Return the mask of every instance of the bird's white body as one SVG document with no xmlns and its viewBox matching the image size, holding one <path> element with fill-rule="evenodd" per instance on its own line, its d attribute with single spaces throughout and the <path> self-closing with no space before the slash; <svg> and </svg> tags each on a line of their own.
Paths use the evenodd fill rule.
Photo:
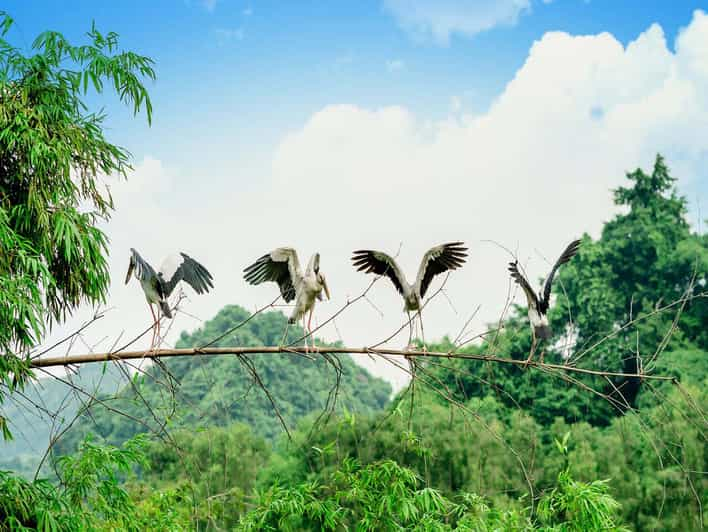
<svg viewBox="0 0 708 532">
<path fill-rule="evenodd" d="M 551 337 L 552 333 L 547 315 L 545 313 L 541 313 L 533 306 L 529 306 L 528 315 L 530 324 L 533 328 L 535 337 L 539 339 L 547 339 Z"/>
<path fill-rule="evenodd" d="M 261 257 L 251 265 L 244 269 L 244 279 L 251 284 L 257 285 L 267 281 L 273 281 L 278 283 L 282 296 L 286 303 L 294 301 L 294 307 L 288 322 L 291 326 L 302 318 L 305 334 L 305 345 L 307 349 L 307 338 L 312 336 L 311 324 L 312 316 L 316 300 L 323 300 L 323 292 L 329 300 L 330 295 L 326 280 L 320 269 L 320 258 L 319 253 L 313 254 L 304 273 L 301 270 L 296 251 L 288 246 L 276 249 Z M 309 318 L 305 325 L 305 316 L 309 311 Z M 283 339 L 287 335 L 286 329 Z"/>
<path fill-rule="evenodd" d="M 296 288 L 296 298 L 294 307 L 289 322 L 294 323 L 301 319 L 305 314 L 313 309 L 317 299 L 322 300 L 322 293 L 324 289 L 324 284 L 319 281 L 316 274 L 309 267 L 308 270 L 302 278 L 300 282 L 300 286 Z"/>
<path fill-rule="evenodd" d="M 547 316 L 539 313 L 535 306 L 529 306 L 528 310 L 528 314 L 529 320 L 531 325 L 535 328 L 543 326 L 548 326 L 548 321 Z"/>
<path fill-rule="evenodd" d="M 162 300 L 154 284 L 152 279 L 142 279 L 138 278 L 147 301 L 151 304 L 157 304 Z"/>
<path fill-rule="evenodd" d="M 416 311 L 420 310 L 421 306 L 421 299 L 419 295 L 419 288 L 412 287 L 407 284 L 403 284 L 404 292 L 404 306 L 403 310 L 406 312 Z"/>
<path fill-rule="evenodd" d="M 133 276 L 139 281 L 150 309 L 153 319 L 153 336 L 151 347 L 154 346 L 156 338 L 159 338 L 160 322 L 159 314 L 160 310 L 169 320 L 173 317 L 168 301 L 169 296 L 177 285 L 184 280 L 199 294 L 209 291 L 213 286 L 211 274 L 199 263 L 184 253 L 169 257 L 157 273 L 152 266 L 140 256 L 135 249 L 131 247 L 131 256 L 125 281 L 126 285 Z M 153 303 L 158 306 L 158 315 L 156 316 L 152 307 Z"/>
</svg>

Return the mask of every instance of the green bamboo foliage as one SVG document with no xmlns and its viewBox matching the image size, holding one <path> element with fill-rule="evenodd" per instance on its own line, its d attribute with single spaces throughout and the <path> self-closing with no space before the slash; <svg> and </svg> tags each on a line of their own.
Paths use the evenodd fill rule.
<svg viewBox="0 0 708 532">
<path fill-rule="evenodd" d="M 103 302 L 109 285 L 106 236 L 96 225 L 99 220 L 109 218 L 113 205 L 109 192 L 101 187 L 96 176 L 112 174 L 124 175 L 129 168 L 130 155 L 126 150 L 109 142 L 102 133 L 106 114 L 91 111 L 84 100 L 89 90 L 99 93 L 112 89 L 134 113 L 144 110 L 150 123 L 152 115 L 152 105 L 143 81 L 155 79 L 152 59 L 130 52 L 119 51 L 116 33 L 101 34 L 94 26 L 87 34 L 88 44 L 74 45 L 57 32 L 47 31 L 37 36 L 28 55 L 5 39 L 13 21 L 7 14 L 0 12 L 0 290 L 0 349 L 6 353 L 24 353 L 40 339 L 47 325 L 64 319 L 82 302 Z"/>
<path fill-rule="evenodd" d="M 0 11 L 0 353 L 5 355 L 0 363 L 0 381 L 5 385 L 0 392 L 0 401 L 32 377 L 27 361 L 29 350 L 39 342 L 47 327 L 65 319 L 81 302 L 98 303 L 104 301 L 110 282 L 107 260 L 107 237 L 97 226 L 97 221 L 109 219 L 113 206 L 110 192 L 101 188 L 97 176 L 115 174 L 124 176 L 129 168 L 130 155 L 126 150 L 109 142 L 102 133 L 106 114 L 92 112 L 84 101 L 88 91 L 113 90 L 134 113 L 144 110 L 150 123 L 152 115 L 152 105 L 143 80 L 155 80 L 152 59 L 118 49 L 118 36 L 114 33 L 102 34 L 94 26 L 87 34 L 88 44 L 73 45 L 57 32 L 47 31 L 35 38 L 28 55 L 5 39 L 13 23 L 9 15 Z M 11 437 L 5 419 L 0 416 L 0 429 L 5 439 Z"/>
</svg>

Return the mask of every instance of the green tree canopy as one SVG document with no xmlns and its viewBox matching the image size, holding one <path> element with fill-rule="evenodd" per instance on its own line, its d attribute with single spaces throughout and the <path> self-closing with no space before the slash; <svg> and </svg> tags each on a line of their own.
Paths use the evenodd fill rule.
<svg viewBox="0 0 708 532">
<path fill-rule="evenodd" d="M 615 372 L 659 371 L 685 379 L 696 378 L 699 361 L 691 353 L 704 353 L 708 346 L 708 301 L 706 289 L 708 278 L 708 235 L 693 233 L 687 219 L 686 201 L 677 194 L 672 177 L 662 157 L 657 156 L 652 172 L 648 174 L 639 169 L 627 174 L 628 185 L 614 191 L 615 202 L 624 210 L 606 223 L 598 241 L 585 234 L 578 255 L 560 269 L 556 284 L 557 301 L 548 312 L 555 338 L 546 344 L 546 360 Z M 462 361 L 448 361 L 454 372 L 443 370 L 436 373 L 462 399 L 492 393 L 508 407 L 530 410 L 537 422 L 547 425 L 560 416 L 568 422 L 585 421 L 602 427 L 641 401 L 639 379 L 618 377 L 609 382 L 604 379 L 580 378 L 581 384 L 561 379 L 558 375 L 493 364 L 470 365 Z M 530 351 L 531 338 L 524 308 L 517 306 L 516 312 L 504 322 L 504 330 L 478 346 L 469 347 L 467 351 L 485 353 L 494 352 L 518 359 L 525 358 Z M 614 405 L 588 389 L 609 395 L 615 400 Z M 562 339 L 570 330 L 569 315 L 573 318 L 571 340 Z M 455 346 L 442 344 L 438 349 L 445 351 Z M 656 399 L 645 397 L 645 406 Z"/>
<path fill-rule="evenodd" d="M 155 78 L 152 59 L 126 51 L 119 51 L 117 33 L 102 34 L 94 26 L 87 34 L 89 44 L 73 45 L 58 32 L 46 31 L 36 38 L 28 55 L 5 39 L 13 21 L 8 15 L 0 12 L 0 289 L 0 349 L 5 352 L 26 350 L 39 340 L 47 324 L 64 318 L 83 301 L 96 303 L 104 300 L 110 282 L 106 259 L 108 238 L 96 225 L 98 220 L 109 218 L 113 202 L 107 190 L 102 190 L 97 179 L 100 174 L 125 174 L 129 168 L 129 155 L 126 150 L 109 142 L 104 135 L 105 113 L 91 111 L 84 100 L 90 89 L 102 94 L 106 84 L 136 113 L 144 107 L 150 122 L 153 107 L 142 80 Z"/>
<path fill-rule="evenodd" d="M 593 242 L 586 238 L 578 257 L 561 272 L 560 278 L 566 293 L 559 297 L 560 307 L 554 315 L 554 321 L 561 330 L 567 318 L 567 307 L 571 307 L 578 335 L 576 353 L 594 345 L 606 335 L 614 335 L 584 355 L 585 363 L 607 370 L 622 371 L 638 357 L 649 363 L 655 359 L 661 349 L 697 346 L 706 350 L 705 320 L 708 316 L 708 304 L 703 296 L 687 300 L 686 304 L 661 311 L 663 307 L 687 297 L 691 298 L 704 292 L 708 267 L 708 249 L 706 235 L 693 234 L 686 219 L 686 200 L 678 195 L 674 187 L 675 179 L 671 176 L 663 158 L 659 154 L 650 175 L 639 169 L 626 175 L 632 186 L 618 188 L 614 193 L 615 203 L 629 209 L 605 224 L 600 240 Z M 670 342 L 663 342 L 677 315 L 678 320 Z"/>
</svg>

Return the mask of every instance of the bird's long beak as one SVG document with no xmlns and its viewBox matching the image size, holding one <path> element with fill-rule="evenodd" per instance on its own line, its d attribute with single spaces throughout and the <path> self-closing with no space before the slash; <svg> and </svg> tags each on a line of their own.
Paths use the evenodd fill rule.
<svg viewBox="0 0 708 532">
<path fill-rule="evenodd" d="M 125 281 L 125 283 L 126 285 L 129 281 L 134 269 L 135 265 L 132 259 L 131 258 Z"/>
<path fill-rule="evenodd" d="M 329 301 L 330 298 L 330 294 L 328 286 L 324 277 L 323 275 L 322 280 L 323 286 L 326 296 Z"/>
</svg>

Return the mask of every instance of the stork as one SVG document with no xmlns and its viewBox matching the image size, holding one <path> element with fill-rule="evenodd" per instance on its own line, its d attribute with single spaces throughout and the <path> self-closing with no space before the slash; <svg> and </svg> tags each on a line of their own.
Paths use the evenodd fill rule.
<svg viewBox="0 0 708 532">
<path fill-rule="evenodd" d="M 320 271 L 320 253 L 313 254 L 304 273 L 302 272 L 296 251 L 289 247 L 282 247 L 265 254 L 244 270 L 244 279 L 253 286 L 269 281 L 276 282 L 279 286 L 281 294 L 286 303 L 295 300 L 294 308 L 288 320 L 288 325 L 294 324 L 302 318 L 305 335 L 305 347 L 308 351 L 307 337 L 312 336 L 311 321 L 316 300 L 323 301 L 323 291 L 329 301 L 330 293 L 324 274 Z M 309 311 L 309 318 L 305 327 L 305 316 Z M 313 348 L 315 339 L 311 338 Z M 287 335 L 286 329 L 283 339 Z"/>
<path fill-rule="evenodd" d="M 404 302 L 404 310 L 409 315 L 409 348 L 411 343 L 412 331 L 411 311 L 417 311 L 420 323 L 424 347 L 425 343 L 421 314 L 422 300 L 432 280 L 435 276 L 444 272 L 457 269 L 463 265 L 467 256 L 463 242 L 452 242 L 433 247 L 426 252 L 422 259 L 415 282 L 410 285 L 399 266 L 393 258 L 384 252 L 372 250 L 362 250 L 354 251 L 351 259 L 355 268 L 366 273 L 374 273 L 378 275 L 386 275 L 392 282 L 398 292 L 402 295 Z"/>
<path fill-rule="evenodd" d="M 527 279 L 518 269 L 518 261 L 509 262 L 509 271 L 516 283 L 520 285 L 526 295 L 528 306 L 528 316 L 532 332 L 532 342 L 531 351 L 526 361 L 528 365 L 534 354 L 537 341 L 551 338 L 552 332 L 548 321 L 547 312 L 549 308 L 552 283 L 557 270 L 563 264 L 571 260 L 578 250 L 581 242 L 580 240 L 573 240 L 566 248 L 554 264 L 544 283 L 542 290 L 536 295 Z M 543 363 L 543 350 L 540 359 Z"/>
<path fill-rule="evenodd" d="M 199 294 L 208 292 L 213 286 L 213 278 L 203 265 L 184 253 L 167 257 L 157 272 L 135 249 L 131 248 L 131 255 L 125 285 L 129 282 L 132 274 L 139 281 L 148 303 L 153 319 L 153 333 L 150 350 L 154 348 L 156 339 L 160 338 L 160 310 L 168 319 L 172 319 L 172 313 L 167 300 L 181 280 L 185 281 Z M 157 317 L 153 309 L 153 303 L 158 306 Z"/>
</svg>

